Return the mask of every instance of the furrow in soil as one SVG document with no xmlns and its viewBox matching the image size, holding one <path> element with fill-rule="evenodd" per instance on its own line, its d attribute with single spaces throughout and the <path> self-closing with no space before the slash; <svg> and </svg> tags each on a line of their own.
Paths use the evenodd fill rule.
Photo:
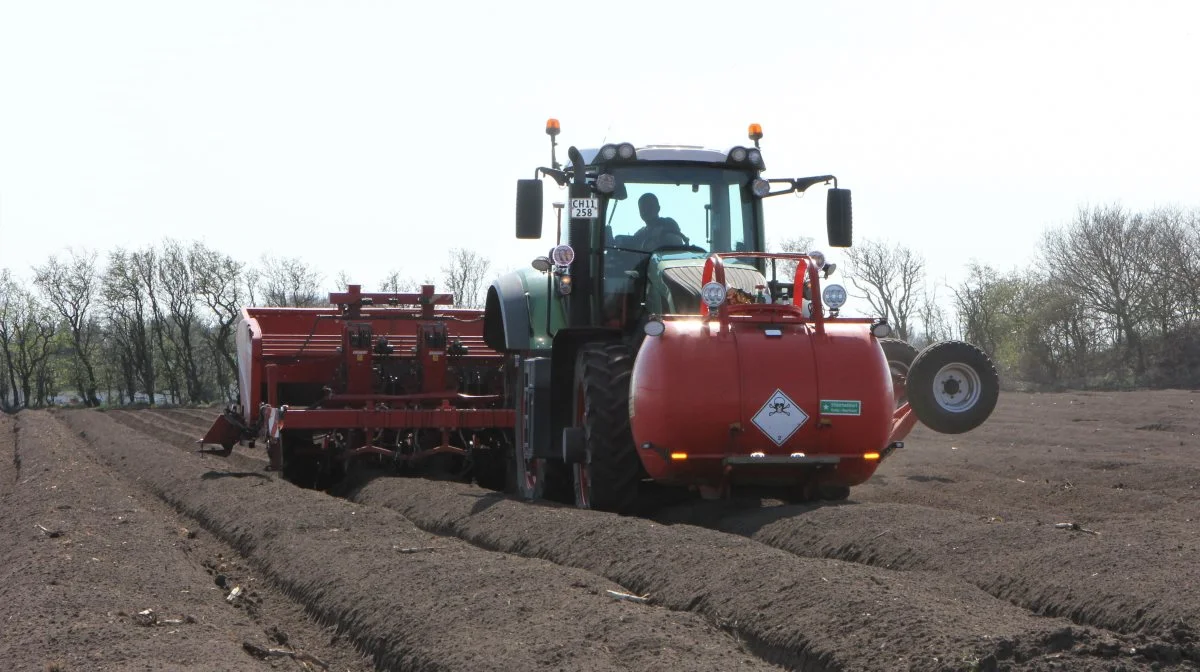
<svg viewBox="0 0 1200 672">
<path fill-rule="evenodd" d="M 4 622 L 4 637 L 0 639 L 0 666 L 4 669 L 191 669 L 270 670 L 274 665 L 249 654 L 245 646 L 292 651 L 350 671 L 372 669 L 351 646 L 329 644 L 329 634 L 249 572 L 241 558 L 149 494 L 117 477 L 86 449 L 82 440 L 43 411 L 23 411 L 18 415 L 19 447 L 26 476 L 5 500 L 3 526 L 8 539 L 0 556 L 0 622 Z"/>
<path fill-rule="evenodd" d="M 529 505 L 456 484 L 381 477 L 349 495 L 352 499 L 394 506 L 428 532 L 458 536 L 487 549 L 519 553 L 589 570 L 623 584 L 656 593 L 660 602 L 676 609 L 694 609 L 718 623 L 727 624 L 762 656 L 791 667 L 853 668 L 859 661 L 844 651 L 851 648 L 871 650 L 876 642 L 864 643 L 854 634 L 827 631 L 809 624 L 829 616 L 844 617 L 840 624 L 853 622 L 854 590 L 839 598 L 837 587 L 827 585 L 831 576 L 862 585 L 885 585 L 896 579 L 907 585 L 893 586 L 903 607 L 872 617 L 884 649 L 901 652 L 888 665 L 913 654 L 912 645 L 893 633 L 912 629 L 911 623 L 952 623 L 971 627 L 915 635 L 922 643 L 942 637 L 966 652 L 967 659 L 1013 663 L 1045 656 L 1074 656 L 1077 665 L 1134 650 L 1139 651 L 1121 664 L 1144 665 L 1180 657 L 1181 643 L 1127 638 L 1089 628 L 1071 629 L 1069 622 L 1036 618 L 949 571 L 917 572 L 901 577 L 878 568 L 861 575 L 844 563 L 825 563 L 798 558 L 781 559 L 760 543 L 730 553 L 712 550 L 726 547 L 728 535 L 690 529 L 686 535 L 699 534 L 697 541 L 682 540 L 648 522 L 562 508 Z M 762 576 L 784 577 L 769 601 L 789 606 L 775 616 L 744 596 L 761 591 Z M 609 548 L 631 548 L 660 559 L 677 571 L 661 576 L 639 562 L 636 553 L 624 558 Z M 693 588 L 680 586 L 674 574 L 697 585 L 720 586 L 698 595 Z M 978 648 L 972 648 L 970 632 L 1010 633 L 984 637 Z M 971 623 L 974 617 L 959 615 L 964 609 L 974 614 L 989 613 L 988 624 Z M 483 508 L 479 516 L 464 508 L 466 501 Z M 613 543 L 597 534 L 602 530 L 618 536 Z M 739 567 L 729 559 L 741 555 L 749 558 Z M 570 545 L 563 542 L 581 534 L 587 538 Z M 865 590 L 861 601 L 869 603 L 871 590 Z M 765 618 L 769 625 L 755 624 L 755 617 Z M 668 544 L 656 543 L 659 536 L 673 540 Z M 833 522 L 819 528 L 853 525 Z M 485 523 L 483 512 L 499 520 Z M 845 554 L 856 565 L 864 559 Z M 479 498 L 496 500 L 483 507 Z"/>
<path fill-rule="evenodd" d="M 660 523 L 693 523 L 745 536 L 803 557 L 837 559 L 898 571 L 920 571 L 956 576 L 1000 599 L 1022 606 L 1034 614 L 1069 618 L 1072 622 L 1127 634 L 1140 633 L 1140 646 L 1154 645 L 1159 660 L 1200 660 L 1194 629 L 1200 603 L 1198 570 L 1182 558 L 1200 553 L 1200 542 L 1181 529 L 1173 543 L 1140 529 L 1112 530 L 1099 535 L 1057 527 L 1051 522 L 1012 521 L 902 504 L 855 503 L 851 502 L 818 506 L 773 506 L 733 512 L 710 506 L 673 509 L 659 514 Z M 1172 571 L 1145 571 L 1163 564 L 1165 551 L 1181 554 Z"/>
<path fill-rule="evenodd" d="M 81 411 L 61 414 L 64 422 L 85 433 L 90 446 L 110 463 L 232 545 L 325 624 L 352 639 L 382 667 L 411 670 L 471 669 L 666 670 L 774 669 L 695 614 L 675 612 L 656 605 L 615 599 L 609 591 L 624 592 L 621 585 L 582 570 L 517 555 L 485 551 L 460 540 L 428 534 L 391 509 L 351 502 L 293 486 L 259 470 L 214 469 L 212 460 L 187 454 L 120 425 L 105 414 Z"/>
</svg>

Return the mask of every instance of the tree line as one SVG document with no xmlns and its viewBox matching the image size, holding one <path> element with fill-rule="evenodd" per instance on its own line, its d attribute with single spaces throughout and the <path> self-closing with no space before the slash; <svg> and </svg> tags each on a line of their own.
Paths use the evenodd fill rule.
<svg viewBox="0 0 1200 672">
<path fill-rule="evenodd" d="M 9 269 L 0 269 L 0 408 L 42 407 L 65 395 L 67 402 L 91 406 L 142 403 L 203 403 L 236 399 L 237 366 L 234 331 L 243 306 L 308 307 L 329 304 L 322 274 L 301 259 L 265 256 L 252 266 L 199 242 L 167 241 L 135 251 L 117 247 L 102 258 L 98 252 L 71 250 L 32 267 L 28 279 L 20 278 Z M 478 307 L 482 304 L 490 262 L 473 250 L 451 249 L 443 269 L 439 290 L 454 293 L 459 306 Z M 422 283 L 392 270 L 366 291 L 396 292 L 417 291 Z M 340 272 L 334 286 L 343 290 L 351 280 Z"/>
<path fill-rule="evenodd" d="M 927 282 L 924 258 L 910 246 L 871 241 L 847 250 L 850 283 L 877 314 L 887 315 L 900 337 L 918 346 L 946 338 L 962 338 L 980 347 L 994 359 L 1005 382 L 1037 389 L 1063 389 L 1200 386 L 1200 211 L 1166 207 L 1134 213 L 1117 204 L 1080 208 L 1071 223 L 1047 231 L 1025 267 L 1005 271 L 986 264 L 970 263 L 964 280 L 953 286 Z"/>
<path fill-rule="evenodd" d="M 964 280 L 952 285 L 929 280 L 923 255 L 906 244 L 867 239 L 846 250 L 843 283 L 875 313 L 887 317 L 899 337 L 918 346 L 956 337 L 977 344 L 995 360 L 1006 385 L 1045 388 L 1200 387 L 1200 211 L 1164 208 L 1132 213 L 1117 204 L 1080 209 L 1071 222 L 1048 231 L 1024 267 L 1006 270 L 971 262 Z M 81 404 L 194 403 L 234 400 L 237 375 L 234 333 L 242 306 L 316 306 L 328 303 L 321 273 L 298 258 L 265 257 L 250 265 L 198 242 L 167 241 L 138 250 L 118 248 L 106 253 L 70 251 L 32 267 L 28 282 L 6 269 L 0 271 L 0 407 L 44 406 L 66 392 Z M 487 257 L 468 249 L 450 250 L 436 285 L 455 295 L 459 306 L 481 307 L 492 266 Z M 392 270 L 366 291 L 414 292 L 421 283 Z M 781 242 L 784 251 L 810 250 L 812 239 L 794 238 Z M 350 280 L 343 272 L 334 281 L 342 289 Z"/>
</svg>

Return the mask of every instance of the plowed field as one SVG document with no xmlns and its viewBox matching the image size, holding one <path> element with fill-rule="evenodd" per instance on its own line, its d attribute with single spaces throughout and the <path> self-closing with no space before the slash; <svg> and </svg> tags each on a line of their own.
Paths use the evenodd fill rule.
<svg viewBox="0 0 1200 672">
<path fill-rule="evenodd" d="M 943 436 L 921 428 L 843 503 L 802 506 L 748 498 L 673 506 L 642 519 L 523 502 L 463 483 L 383 476 L 362 478 L 340 497 L 298 488 L 265 470 L 262 450 L 240 448 L 228 459 L 193 452 L 214 415 L 189 409 L 133 411 L 25 411 L 0 421 L 0 624 L 0 670 L 768 670 L 1200 670 L 1200 391 L 1102 393 L 1006 394 L 987 425 L 964 436 Z"/>
</svg>

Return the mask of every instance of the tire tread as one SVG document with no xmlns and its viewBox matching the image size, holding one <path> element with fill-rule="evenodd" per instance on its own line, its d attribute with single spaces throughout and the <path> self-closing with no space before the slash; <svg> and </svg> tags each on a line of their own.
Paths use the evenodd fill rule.
<svg viewBox="0 0 1200 672">
<path fill-rule="evenodd" d="M 589 344 L 580 351 L 580 382 L 584 391 L 584 424 L 589 452 L 591 471 L 591 508 L 620 513 L 632 512 L 637 505 L 642 467 L 632 435 L 628 410 L 628 392 L 632 371 L 633 355 L 625 344 Z"/>
</svg>

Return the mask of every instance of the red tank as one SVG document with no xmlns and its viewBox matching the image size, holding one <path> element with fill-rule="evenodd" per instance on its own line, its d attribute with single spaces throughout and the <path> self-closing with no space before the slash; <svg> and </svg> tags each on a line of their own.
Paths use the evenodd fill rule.
<svg viewBox="0 0 1200 672">
<path fill-rule="evenodd" d="M 800 307 L 789 304 L 721 304 L 717 314 L 689 318 L 669 316 L 660 335 L 645 338 L 633 367 L 630 396 L 631 430 L 648 476 L 665 484 L 720 487 L 738 485 L 851 487 L 869 479 L 890 446 L 908 434 L 915 420 L 906 404 L 897 410 L 890 366 L 867 318 L 821 318 L 819 280 L 814 267 L 809 267 L 813 318 L 806 318 Z M 724 282 L 721 260 L 714 255 L 706 267 L 704 282 Z M 806 263 L 802 263 L 796 278 L 800 287 Z"/>
</svg>

